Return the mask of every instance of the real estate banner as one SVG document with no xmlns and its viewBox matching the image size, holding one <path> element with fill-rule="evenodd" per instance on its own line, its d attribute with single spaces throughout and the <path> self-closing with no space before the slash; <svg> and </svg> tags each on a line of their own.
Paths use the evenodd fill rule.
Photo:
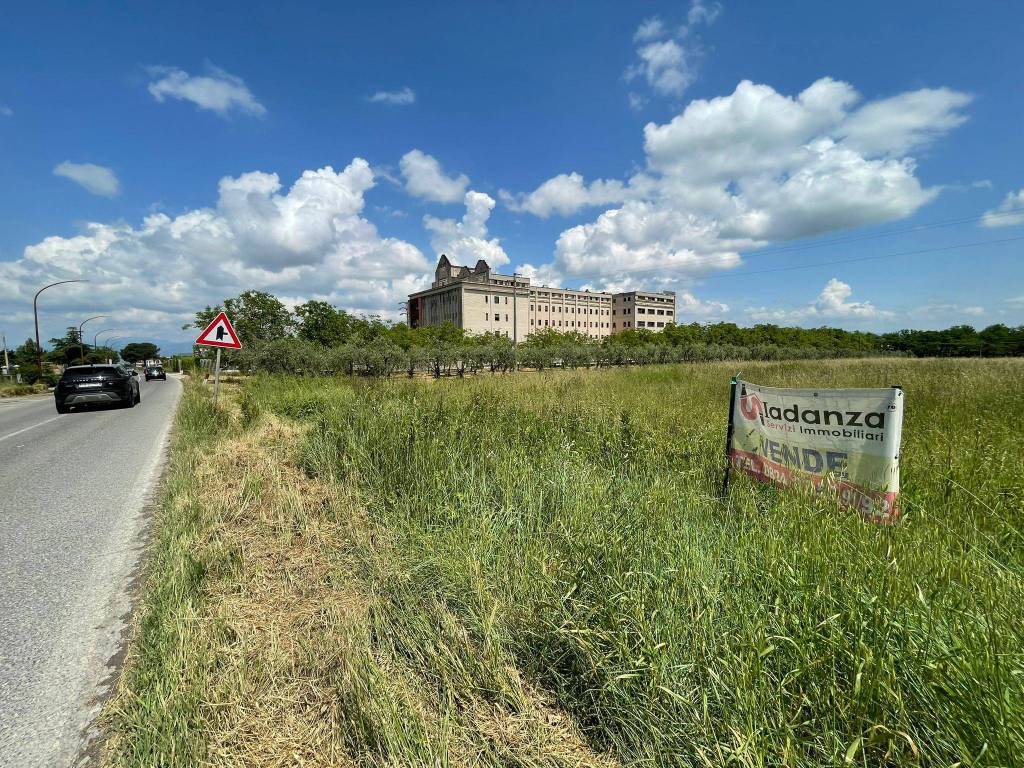
<svg viewBox="0 0 1024 768">
<path fill-rule="evenodd" d="M 734 389 L 731 418 L 732 429 L 728 452 L 731 467 L 760 480 L 784 487 L 802 487 L 835 494 L 842 504 L 856 509 L 870 519 L 889 522 L 898 515 L 899 464 L 903 411 L 903 391 L 896 387 L 881 389 L 791 389 L 764 387 L 737 379 Z"/>
</svg>

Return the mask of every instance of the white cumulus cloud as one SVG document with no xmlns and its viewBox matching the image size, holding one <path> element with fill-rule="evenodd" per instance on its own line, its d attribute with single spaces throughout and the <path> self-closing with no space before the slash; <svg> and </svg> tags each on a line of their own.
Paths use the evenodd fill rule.
<svg viewBox="0 0 1024 768">
<path fill-rule="evenodd" d="M 126 327 L 134 335 L 165 339 L 188 339 L 179 327 L 192 319 L 196 310 L 251 288 L 286 296 L 323 299 L 355 311 L 396 316 L 398 303 L 410 292 L 425 286 L 430 264 L 416 246 L 398 239 L 384 236 L 363 215 L 364 195 L 375 183 L 368 162 L 358 157 L 339 172 L 329 166 L 304 172 L 286 191 L 275 174 L 255 172 L 222 179 L 216 206 L 190 210 L 173 217 L 159 212 L 146 217 L 140 225 L 92 222 L 75 237 L 52 236 L 26 248 L 20 259 L 0 263 L 0 305 L 30 316 L 32 294 L 41 285 L 63 279 L 88 278 L 88 284 L 62 286 L 47 294 L 44 323 L 51 335 L 97 311 L 108 315 L 111 327 Z M 28 321 L 20 332 L 28 334 Z"/>
<path fill-rule="evenodd" d="M 622 202 L 634 195 L 622 182 L 615 180 L 608 181 L 596 180 L 587 186 L 581 174 L 573 172 L 569 174 L 561 174 L 546 181 L 531 193 L 517 196 L 505 190 L 498 192 L 503 202 L 512 210 L 529 212 L 541 218 L 547 218 L 555 214 L 563 216 L 572 214 L 583 208 Z"/>
<path fill-rule="evenodd" d="M 680 97 L 696 78 L 696 70 L 690 53 L 674 40 L 659 40 L 647 43 L 637 50 L 637 55 L 640 61 L 627 70 L 626 77 L 629 81 L 642 76 L 649 87 L 659 95 Z"/>
<path fill-rule="evenodd" d="M 941 188 L 924 188 L 917 177 L 914 157 L 902 154 L 908 147 L 921 148 L 963 122 L 969 97 L 946 89 L 929 89 L 865 103 L 852 85 L 825 77 L 791 97 L 765 85 L 743 80 L 730 95 L 692 101 L 667 123 L 648 123 L 644 129 L 645 169 L 624 180 L 585 180 L 579 173 L 559 174 L 526 194 L 503 193 L 502 198 L 513 207 L 539 216 L 570 215 L 593 205 L 619 205 L 601 212 L 593 222 L 576 225 L 561 233 L 549 271 L 553 277 L 614 280 L 640 269 L 691 278 L 740 265 L 739 253 L 776 241 L 807 237 L 841 229 L 882 223 L 907 217 L 935 198 Z M 892 127 L 888 140 L 867 130 L 864 115 Z"/>
<path fill-rule="evenodd" d="M 449 176 L 444 173 L 438 160 L 432 156 L 414 148 L 400 159 L 400 169 L 405 182 L 405 187 L 408 193 L 416 197 L 435 202 L 448 203 L 457 202 L 463 198 L 470 181 L 467 175 Z"/>
<path fill-rule="evenodd" d="M 258 102 L 242 79 L 215 67 L 210 67 L 207 75 L 192 75 L 181 69 L 173 67 L 152 67 L 147 71 L 156 79 L 148 84 L 149 93 L 159 102 L 163 102 L 168 98 L 190 101 L 200 108 L 212 111 L 225 118 L 235 111 L 255 116 L 263 116 L 267 109 Z"/>
<path fill-rule="evenodd" d="M 1024 187 L 1016 192 L 1009 192 L 999 206 L 992 210 L 988 211 L 984 214 L 981 222 L 983 226 L 990 227 L 1012 226 L 1024 224 Z"/>
<path fill-rule="evenodd" d="M 936 138 L 961 125 L 968 118 L 960 111 L 972 101 L 971 95 L 946 88 L 932 89 L 925 88 L 868 103 L 851 115 L 844 124 L 845 144 L 855 150 L 867 154 L 904 154 L 932 142 Z"/>
<path fill-rule="evenodd" d="M 962 321 L 964 317 L 975 318 L 984 316 L 986 312 L 984 307 L 977 305 L 964 305 L 946 302 L 934 302 L 919 306 L 910 311 L 912 315 L 930 319 L 939 319 L 950 325 L 958 321 Z"/>
<path fill-rule="evenodd" d="M 14 112 L 11 108 L 4 104 L 0 103 L 0 116 L 8 117 L 13 116 Z"/>
<path fill-rule="evenodd" d="M 466 210 L 461 220 L 436 218 L 428 215 L 424 217 L 424 225 L 431 234 L 431 245 L 437 254 L 445 253 L 453 263 L 472 265 L 479 259 L 484 259 L 493 268 L 509 263 L 509 259 L 497 238 L 488 239 L 487 222 L 495 205 L 495 200 L 487 194 L 471 190 L 465 194 L 464 201 Z"/>
<path fill-rule="evenodd" d="M 697 77 L 699 64 L 704 52 L 697 32 L 701 25 L 710 26 L 717 19 L 722 7 L 717 4 L 708 5 L 701 0 L 692 0 L 685 23 L 679 26 L 675 35 L 670 35 L 667 26 L 659 16 L 644 19 L 634 33 L 633 39 L 638 45 L 636 53 L 637 60 L 627 68 L 624 76 L 627 81 L 643 81 L 657 95 L 680 98 Z M 631 108 L 635 110 L 642 108 L 646 101 L 641 95 L 631 91 L 628 96 Z"/>
<path fill-rule="evenodd" d="M 558 275 L 576 277 L 592 276 L 609 280 L 616 280 L 635 272 L 650 274 L 681 274 L 697 276 L 732 268 L 740 264 L 739 250 L 750 241 L 736 241 L 733 248 L 718 233 L 713 222 L 673 208 L 643 201 L 632 201 L 603 213 L 593 223 L 578 225 L 562 232 L 556 244 L 555 258 L 552 267 Z"/>
<path fill-rule="evenodd" d="M 100 196 L 113 197 L 120 192 L 120 182 L 113 170 L 107 167 L 90 163 L 75 163 L 68 160 L 57 165 L 52 171 L 55 175 L 70 179 L 92 193 Z"/>
<path fill-rule="evenodd" d="M 368 101 L 376 103 L 382 103 L 392 105 L 409 105 L 415 103 L 416 99 L 416 93 L 409 87 L 407 86 L 395 91 L 379 91 L 367 97 Z"/>
<path fill-rule="evenodd" d="M 634 42 L 645 42 L 663 37 L 666 33 L 665 25 L 659 16 L 655 16 L 643 20 L 634 34 L 633 38 Z"/>
<path fill-rule="evenodd" d="M 676 290 L 677 321 L 684 322 L 696 319 L 708 319 L 721 317 L 729 312 L 729 305 L 718 301 L 707 301 L 699 299 L 689 291 L 680 291 Z"/>
<path fill-rule="evenodd" d="M 717 3 L 708 4 L 701 0 L 693 0 L 687 15 L 687 23 L 691 29 L 701 23 L 708 25 L 714 24 L 722 10 L 721 4 Z"/>
<path fill-rule="evenodd" d="M 781 323 L 835 320 L 890 318 L 896 315 L 892 312 L 879 309 L 870 302 L 864 301 L 850 301 L 853 291 L 850 285 L 835 278 L 831 278 L 814 301 L 802 308 L 790 310 L 761 307 L 748 310 L 750 317 L 757 321 Z"/>
</svg>

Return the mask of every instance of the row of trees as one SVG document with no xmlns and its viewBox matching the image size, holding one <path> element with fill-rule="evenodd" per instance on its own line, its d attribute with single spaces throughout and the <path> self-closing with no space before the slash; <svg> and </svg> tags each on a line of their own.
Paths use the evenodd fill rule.
<svg viewBox="0 0 1024 768">
<path fill-rule="evenodd" d="M 507 337 L 494 335 L 466 337 L 455 344 L 446 339 L 452 328 L 440 328 L 416 344 L 403 348 L 385 335 L 366 342 L 354 341 L 330 347 L 292 337 L 254 344 L 233 354 L 232 363 L 244 370 L 310 375 L 339 374 L 387 377 L 403 372 L 411 378 L 418 372 L 427 372 L 436 377 L 508 371 L 518 367 L 533 369 L 623 366 L 702 361 L 807 359 L 843 356 L 864 356 L 857 352 L 828 352 L 810 347 L 788 348 L 765 345 L 751 347 L 723 344 L 696 344 L 674 345 L 652 342 L 631 345 L 615 342 L 600 343 L 583 335 L 547 330 L 534 334 L 517 348 Z"/>
<path fill-rule="evenodd" d="M 229 314 L 244 348 L 227 356 L 227 364 L 245 369 L 313 374 L 328 372 L 380 376 L 427 371 L 437 377 L 486 371 L 499 372 L 518 367 L 531 368 L 605 366 L 711 360 L 762 360 L 885 355 L 1024 355 L 1024 327 L 1010 328 L 998 324 L 980 331 L 961 325 L 944 331 L 904 331 L 882 334 L 823 327 L 810 329 L 762 324 L 747 328 L 730 323 L 668 325 L 663 331 L 628 329 L 599 342 L 584 335 L 547 328 L 533 333 L 517 349 L 506 336 L 495 334 L 471 336 L 453 325 L 412 329 L 404 323 L 391 324 L 377 317 L 356 316 L 322 301 L 308 301 L 291 311 L 272 294 L 249 290 L 217 307 L 207 307 L 196 315 L 195 328 L 205 328 L 222 308 Z"/>
<path fill-rule="evenodd" d="M 826 327 L 814 328 L 786 327 L 769 324 L 742 327 L 732 323 L 674 324 L 658 332 L 645 329 L 630 329 L 614 335 L 610 341 L 632 347 L 650 343 L 677 346 L 693 344 L 745 347 L 811 348 L 834 353 L 867 353 L 902 352 L 917 356 L 1007 356 L 1024 354 L 1024 326 L 1010 327 L 998 323 L 979 331 L 965 324 L 940 331 L 904 330 L 883 334 Z M 438 329 L 411 329 L 404 323 L 391 324 L 377 317 L 356 316 L 322 301 L 307 301 L 291 311 L 273 295 L 258 291 L 247 291 L 217 307 L 207 307 L 196 314 L 195 327 L 204 328 L 222 308 L 227 312 L 245 345 L 291 337 L 328 347 L 352 343 L 364 344 L 383 336 L 404 349 L 429 344 L 438 334 Z M 450 343 L 461 343 L 465 336 L 456 327 L 440 330 L 440 336 Z"/>
<path fill-rule="evenodd" d="M 79 336 L 79 327 L 69 327 L 63 336 L 49 339 L 48 347 L 43 347 L 42 360 L 50 366 L 44 366 L 43 379 L 50 383 L 57 378 L 51 366 L 64 366 L 80 364 L 105 363 L 109 360 L 123 359 L 131 363 L 157 358 L 159 354 L 159 346 L 146 342 L 130 343 L 118 350 L 110 346 L 88 344 Z M 11 362 L 26 383 L 33 383 L 39 378 L 37 346 L 34 339 L 29 338 L 22 344 L 10 352 Z"/>
</svg>

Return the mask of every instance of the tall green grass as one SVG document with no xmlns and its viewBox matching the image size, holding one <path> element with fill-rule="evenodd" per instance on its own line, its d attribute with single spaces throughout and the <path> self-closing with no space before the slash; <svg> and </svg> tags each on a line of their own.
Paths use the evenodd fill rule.
<svg viewBox="0 0 1024 768">
<path fill-rule="evenodd" d="M 103 714 L 108 733 L 106 764 L 121 766 L 200 765 L 205 752 L 203 734 L 209 727 L 203 708 L 217 684 L 215 650 L 206 627 L 206 578 L 210 571 L 225 567 L 223 554 L 218 558 L 203 557 L 196 546 L 214 520 L 200 502 L 197 476 L 211 446 L 232 430 L 224 412 L 214 409 L 210 395 L 201 384 L 187 383 L 175 421 L 169 461 L 163 477 L 152 535 L 144 563 L 145 577 L 144 598 L 138 612 L 120 689 Z"/>
<path fill-rule="evenodd" d="M 770 386 L 903 386 L 907 394 L 903 457 L 903 519 L 895 526 L 876 526 L 828 504 L 737 479 L 728 501 L 719 498 L 730 367 L 724 364 L 510 376 L 435 382 L 309 380 L 263 377 L 246 385 L 242 412 L 253 421 L 266 410 L 311 424 L 302 456 L 307 473 L 355 487 L 374 524 L 396 554 L 384 570 L 369 552 L 363 567 L 385 597 L 371 614 L 373 642 L 386 644 L 422 676 L 434 697 L 473 687 L 494 698 L 510 697 L 506 669 L 515 668 L 572 714 L 592 746 L 630 765 L 1018 765 L 1024 758 L 1024 574 L 1022 447 L 1024 366 L 1018 361 L 869 361 L 744 364 L 744 377 Z M 458 627 L 440 627 L 426 606 L 442 606 Z M 470 642 L 448 642 L 455 632 Z"/>
</svg>

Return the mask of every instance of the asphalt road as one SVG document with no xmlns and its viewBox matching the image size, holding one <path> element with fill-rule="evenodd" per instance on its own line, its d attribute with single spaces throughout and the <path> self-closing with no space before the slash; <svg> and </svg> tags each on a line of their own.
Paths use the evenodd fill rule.
<svg viewBox="0 0 1024 768">
<path fill-rule="evenodd" d="M 166 381 L 141 382 L 142 404 L 132 409 L 94 409 L 57 416 L 52 397 L 0 401 L 0 765 L 24 768 L 74 765 L 83 753 L 94 718 L 113 677 L 130 607 L 130 589 L 143 547 L 149 500 L 163 460 L 170 423 L 181 392 L 181 382 L 172 376 Z"/>
</svg>

